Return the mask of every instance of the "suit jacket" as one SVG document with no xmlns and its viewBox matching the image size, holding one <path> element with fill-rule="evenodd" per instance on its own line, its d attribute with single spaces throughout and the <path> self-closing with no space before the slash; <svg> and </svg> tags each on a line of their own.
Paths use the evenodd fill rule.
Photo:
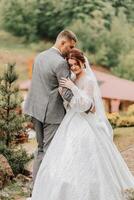
<svg viewBox="0 0 134 200">
<path fill-rule="evenodd" d="M 68 67 L 68 65 L 66 61 L 62 56 L 59 51 L 53 48 L 51 48 L 47 50 L 43 52 L 42 52 L 36 57 L 33 68 L 33 74 L 32 76 L 31 87 L 24 105 L 24 113 L 29 115 L 37 119 L 42 122 L 44 122 L 50 124 L 59 124 L 62 120 L 65 114 L 65 110 L 63 104 L 63 100 L 58 91 L 59 81 L 62 77 L 69 77 L 70 73 Z M 73 95 L 71 91 L 72 90 L 66 89 L 64 91 L 64 96 L 62 97 L 68 101 L 70 101 Z"/>
</svg>

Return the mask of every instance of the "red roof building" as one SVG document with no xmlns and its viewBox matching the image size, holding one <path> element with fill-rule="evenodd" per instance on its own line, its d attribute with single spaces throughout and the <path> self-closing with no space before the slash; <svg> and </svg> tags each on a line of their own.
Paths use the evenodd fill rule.
<svg viewBox="0 0 134 200">
<path fill-rule="evenodd" d="M 99 83 L 101 91 L 102 97 L 103 97 L 106 109 L 109 112 L 117 112 L 120 110 L 126 110 L 128 106 L 134 103 L 134 82 L 125 79 L 119 78 L 113 75 L 102 72 L 95 70 L 94 71 L 94 72 Z"/>
</svg>

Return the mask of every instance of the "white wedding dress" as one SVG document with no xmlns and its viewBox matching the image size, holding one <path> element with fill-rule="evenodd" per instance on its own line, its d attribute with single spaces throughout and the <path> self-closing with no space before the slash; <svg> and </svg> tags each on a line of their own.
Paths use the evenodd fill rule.
<svg viewBox="0 0 134 200">
<path fill-rule="evenodd" d="M 41 164 L 35 183 L 32 196 L 32 200 L 123 200 L 123 190 L 130 188 L 134 188 L 134 179 L 127 166 L 113 142 L 111 137 L 108 136 L 107 132 L 107 128 L 103 122 L 98 117 L 96 113 L 85 113 L 84 111 L 88 110 L 91 105 L 94 101 L 93 96 L 93 83 L 87 75 L 76 82 L 76 86 L 72 89 L 74 96 L 71 101 L 66 114 L 53 139 Z"/>
</svg>

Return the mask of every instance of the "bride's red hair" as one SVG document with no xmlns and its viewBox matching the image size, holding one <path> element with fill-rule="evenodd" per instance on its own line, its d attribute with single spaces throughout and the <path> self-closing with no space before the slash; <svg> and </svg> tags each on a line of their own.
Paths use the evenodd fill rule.
<svg viewBox="0 0 134 200">
<path fill-rule="evenodd" d="M 83 52 L 76 48 L 75 48 L 71 50 L 67 58 L 67 62 L 69 59 L 73 59 L 77 61 L 78 63 L 79 65 L 81 61 L 84 65 L 85 63 L 85 58 Z"/>
</svg>

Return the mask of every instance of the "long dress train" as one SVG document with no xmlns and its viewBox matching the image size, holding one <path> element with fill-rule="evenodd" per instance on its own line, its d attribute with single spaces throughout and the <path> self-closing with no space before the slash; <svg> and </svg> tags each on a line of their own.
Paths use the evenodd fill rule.
<svg viewBox="0 0 134 200">
<path fill-rule="evenodd" d="M 134 179 L 127 166 L 113 142 L 111 138 L 106 133 L 105 125 L 100 121 L 95 113 L 86 114 L 86 110 L 93 104 L 92 92 L 93 93 L 92 83 L 87 76 L 78 81 L 76 86 L 72 89 L 74 96 L 70 103 L 70 108 L 64 118 L 53 139 L 43 160 L 36 179 L 31 200 L 123 200 L 123 190 L 130 188 L 134 188 Z"/>
</svg>

